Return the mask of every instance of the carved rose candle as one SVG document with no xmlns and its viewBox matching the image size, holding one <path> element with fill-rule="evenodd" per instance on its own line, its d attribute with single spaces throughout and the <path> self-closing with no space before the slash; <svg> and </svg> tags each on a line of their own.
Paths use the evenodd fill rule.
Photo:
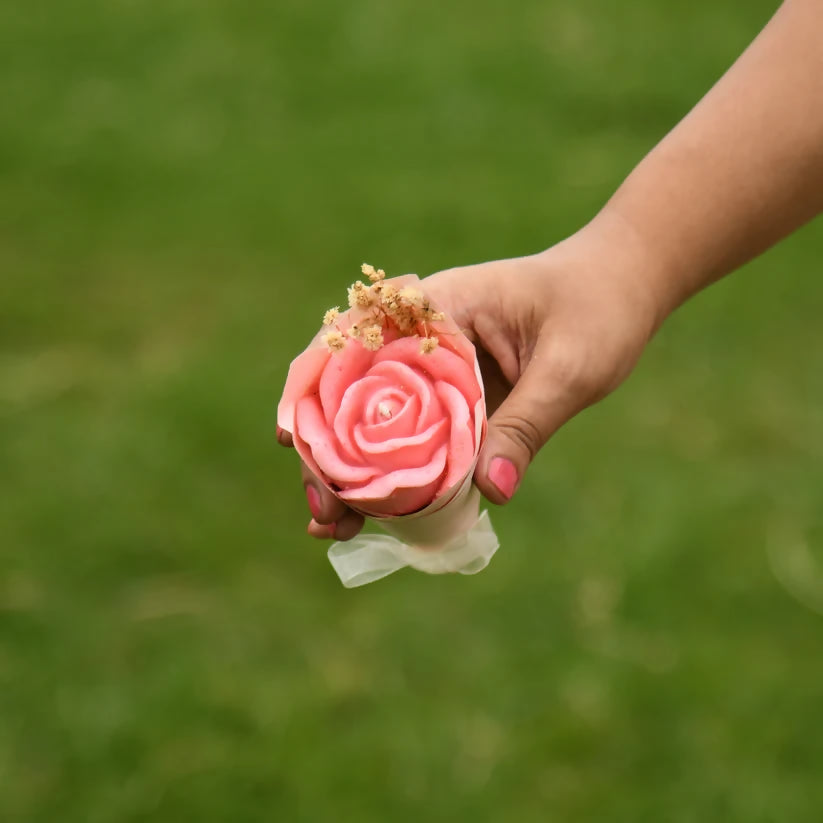
<svg viewBox="0 0 823 823">
<path fill-rule="evenodd" d="M 291 366 L 278 410 L 278 425 L 292 434 L 297 453 L 320 481 L 345 503 L 375 521 L 393 537 L 366 534 L 331 547 L 329 558 L 346 586 L 362 585 L 407 565 L 432 573 L 456 571 L 470 574 L 485 567 L 498 545 L 485 513 L 479 515 L 479 494 L 470 482 L 486 429 L 485 399 L 474 347 L 452 320 L 426 297 L 415 274 L 387 280 L 383 272 L 365 264 L 362 269 L 372 283 L 355 282 L 349 290 L 349 309 L 342 313 L 336 308 L 325 313 L 324 328 Z"/>
</svg>

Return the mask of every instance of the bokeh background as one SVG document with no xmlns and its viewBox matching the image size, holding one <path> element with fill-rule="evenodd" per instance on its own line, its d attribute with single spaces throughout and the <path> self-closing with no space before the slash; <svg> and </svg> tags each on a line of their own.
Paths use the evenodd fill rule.
<svg viewBox="0 0 823 823">
<path fill-rule="evenodd" d="M 39 823 L 329 821 L 817 821 L 823 811 L 823 416 L 821 232 L 814 224 L 673 316 L 623 389 L 567 426 L 541 454 L 513 505 L 492 514 L 504 546 L 479 577 L 430 578 L 406 571 L 366 589 L 346 592 L 305 530 L 308 515 L 293 456 L 274 443 L 275 408 L 289 363 L 366 259 L 395 275 L 530 253 L 561 239 L 589 219 L 638 160 L 696 101 L 767 21 L 776 0 L 637 0 L 633 2 L 333 0 L 8 0 L 0 4 L 0 820 Z"/>
</svg>

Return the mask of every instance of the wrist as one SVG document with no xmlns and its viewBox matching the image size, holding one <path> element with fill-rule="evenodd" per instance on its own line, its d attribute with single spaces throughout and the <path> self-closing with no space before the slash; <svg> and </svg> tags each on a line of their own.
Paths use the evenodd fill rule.
<svg viewBox="0 0 823 823">
<path fill-rule="evenodd" d="M 679 280 L 674 263 L 660 246 L 644 232 L 638 222 L 623 213 L 610 202 L 595 217 L 592 221 L 581 229 L 576 237 L 594 249 L 598 258 L 603 261 L 604 275 L 620 281 L 620 285 L 647 320 L 649 327 L 649 338 L 655 333 L 666 319 L 684 300 L 677 287 Z"/>
</svg>

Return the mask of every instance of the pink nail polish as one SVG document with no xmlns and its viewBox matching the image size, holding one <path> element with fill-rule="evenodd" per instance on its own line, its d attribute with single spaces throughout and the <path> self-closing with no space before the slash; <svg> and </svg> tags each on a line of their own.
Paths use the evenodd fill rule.
<svg viewBox="0 0 823 823">
<path fill-rule="evenodd" d="M 317 520 L 321 512 L 322 505 L 319 493 L 315 487 L 311 485 L 306 485 L 305 491 L 309 508 L 314 519 Z"/>
<path fill-rule="evenodd" d="M 495 457 L 490 462 L 488 472 L 488 476 L 490 481 L 507 500 L 511 498 L 516 490 L 518 485 L 518 475 L 517 470 L 513 463 L 508 459 L 503 457 Z"/>
</svg>

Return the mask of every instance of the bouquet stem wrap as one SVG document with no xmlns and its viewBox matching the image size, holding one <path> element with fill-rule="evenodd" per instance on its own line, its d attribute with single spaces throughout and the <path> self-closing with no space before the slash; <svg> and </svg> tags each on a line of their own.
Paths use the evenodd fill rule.
<svg viewBox="0 0 823 823">
<path fill-rule="evenodd" d="M 328 557 L 344 586 L 352 588 L 373 582 L 405 567 L 410 567 L 429 574 L 457 573 L 474 574 L 485 568 L 499 547 L 499 542 L 486 511 L 480 512 L 480 494 L 469 475 L 451 501 L 434 512 L 425 511 L 398 518 L 387 518 L 376 521 L 389 535 L 365 534 L 346 542 L 336 542 L 329 548 Z"/>
</svg>

